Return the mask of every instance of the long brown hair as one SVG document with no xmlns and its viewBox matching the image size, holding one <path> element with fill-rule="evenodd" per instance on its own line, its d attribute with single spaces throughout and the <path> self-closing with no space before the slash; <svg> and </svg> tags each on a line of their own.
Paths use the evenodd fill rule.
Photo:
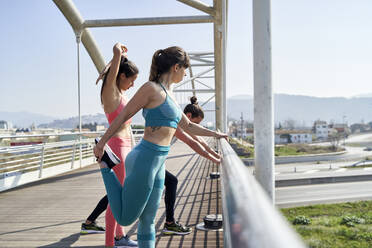
<svg viewBox="0 0 372 248">
<path fill-rule="evenodd" d="M 150 72 L 149 81 L 152 81 L 158 83 L 160 78 L 163 73 L 167 73 L 173 65 L 177 64 L 183 67 L 188 68 L 190 65 L 189 57 L 185 51 L 181 48 L 176 46 L 172 46 L 165 49 L 161 49 L 156 51 L 153 56 L 152 61 Z"/>
<path fill-rule="evenodd" d="M 116 85 L 119 90 L 120 90 L 119 85 L 119 81 L 118 79 L 121 73 L 124 73 L 127 78 L 137 74 L 139 73 L 139 71 L 136 65 L 131 61 L 126 58 L 128 57 L 122 56 L 121 55 L 121 59 L 118 72 L 116 79 Z M 106 79 L 108 74 L 110 70 L 110 68 L 104 73 L 103 78 L 103 82 L 101 88 L 101 103 L 103 103 L 102 101 L 102 97 L 103 89 L 106 83 Z"/>
</svg>

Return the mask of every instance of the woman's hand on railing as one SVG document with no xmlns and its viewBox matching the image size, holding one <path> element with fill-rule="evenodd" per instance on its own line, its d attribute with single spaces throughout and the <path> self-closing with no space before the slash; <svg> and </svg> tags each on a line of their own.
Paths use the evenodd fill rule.
<svg viewBox="0 0 372 248">
<path fill-rule="evenodd" d="M 220 157 L 218 158 L 212 155 L 209 155 L 211 161 L 216 164 L 219 165 L 220 165 L 221 162 L 221 158 Z"/>
<path fill-rule="evenodd" d="M 215 133 L 215 137 L 219 139 L 221 138 L 225 138 L 228 142 L 228 135 L 224 133 L 217 131 Z"/>
</svg>

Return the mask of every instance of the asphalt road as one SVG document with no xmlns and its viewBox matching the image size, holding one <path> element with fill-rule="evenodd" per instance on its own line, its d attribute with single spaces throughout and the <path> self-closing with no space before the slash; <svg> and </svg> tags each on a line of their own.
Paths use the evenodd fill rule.
<svg viewBox="0 0 372 248">
<path fill-rule="evenodd" d="M 276 205 L 279 207 L 287 207 L 309 205 L 324 203 L 331 203 L 362 200 L 372 200 L 372 181 L 361 181 L 359 182 L 320 184 L 284 187 L 276 188 Z M 332 177 L 359 175 L 372 175 L 372 168 L 366 168 L 352 169 L 352 165 L 368 156 L 372 158 L 372 151 L 364 151 L 365 146 L 358 147 L 352 146 L 346 146 L 347 153 L 340 155 L 332 155 L 324 161 L 306 162 L 302 161 L 300 156 L 298 162 L 294 163 L 280 164 L 275 165 L 275 176 L 276 180 L 281 180 L 301 178 Z M 346 139 L 346 145 L 353 143 L 354 144 L 358 143 L 362 145 L 372 141 L 372 134 L 353 135 Z M 253 173 L 254 166 L 249 166 L 248 169 Z M 326 142 L 322 145 L 329 145 L 329 142 Z M 349 166 L 351 168 L 342 168 Z"/>
<path fill-rule="evenodd" d="M 276 188 L 276 205 L 279 207 L 289 207 L 309 205 L 324 203 L 331 203 L 351 201 L 366 200 L 372 200 L 372 184 L 371 180 L 366 182 L 335 183 L 329 184 L 322 184 L 302 186 L 294 186 L 288 187 Z"/>
<path fill-rule="evenodd" d="M 353 167 L 354 162 L 337 162 L 339 163 L 331 162 L 321 162 L 320 164 L 316 163 L 296 164 L 292 164 L 276 165 L 275 169 L 275 173 L 276 179 L 288 179 L 308 177 L 330 177 L 339 176 L 367 174 L 372 174 L 372 167 L 362 168 L 357 168 Z M 372 160 L 371 162 L 360 163 L 360 165 L 368 165 L 372 164 Z"/>
</svg>

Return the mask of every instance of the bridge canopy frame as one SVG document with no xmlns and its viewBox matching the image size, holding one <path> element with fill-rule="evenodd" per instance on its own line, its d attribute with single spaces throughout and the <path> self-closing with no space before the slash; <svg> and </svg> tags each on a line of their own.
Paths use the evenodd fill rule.
<svg viewBox="0 0 372 248">
<path fill-rule="evenodd" d="M 100 51 L 89 29 L 90 28 L 122 26 L 164 25 L 177 24 L 202 23 L 213 23 L 214 37 L 214 41 L 215 93 L 215 116 L 216 121 L 215 125 L 217 129 L 227 131 L 226 96 L 226 63 L 225 59 L 226 51 L 226 40 L 227 0 L 214 0 L 212 7 L 198 0 L 176 0 L 182 3 L 205 13 L 204 15 L 188 16 L 164 17 L 137 18 L 117 19 L 84 20 L 72 0 L 53 0 L 56 5 L 60 10 L 72 27 L 76 35 L 81 33 L 81 41 L 92 60 L 98 72 L 101 72 L 106 64 Z M 80 114 L 80 105 L 79 107 L 79 116 Z"/>
</svg>

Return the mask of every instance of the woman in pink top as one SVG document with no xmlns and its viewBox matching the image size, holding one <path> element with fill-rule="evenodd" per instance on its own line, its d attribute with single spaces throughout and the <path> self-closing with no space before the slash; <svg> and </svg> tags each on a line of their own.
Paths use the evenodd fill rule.
<svg viewBox="0 0 372 248">
<path fill-rule="evenodd" d="M 96 83 L 101 79 L 103 79 L 101 91 L 101 100 L 104 111 L 108 120 L 109 124 L 115 119 L 125 106 L 128 101 L 124 93 L 128 89 L 133 86 L 139 72 L 135 64 L 127 59 L 126 54 L 127 48 L 118 42 L 113 48 L 113 58 L 101 74 Z M 108 144 L 116 155 L 120 158 L 121 163 L 113 168 L 116 175 L 121 184 L 123 185 L 125 176 L 125 167 L 124 163 L 126 156 L 132 148 L 132 133 L 130 127 L 131 119 L 130 119 L 122 125 L 119 130 L 108 142 Z M 110 206 L 108 206 L 106 212 L 105 220 L 106 224 L 106 232 L 105 247 L 111 247 L 118 246 L 137 247 L 137 243 L 131 240 L 125 235 L 121 226 L 117 224 L 113 216 Z M 95 219 L 100 213 L 106 209 L 107 195 L 98 203 L 96 208 L 86 222 L 82 224 L 82 231 L 87 233 L 98 229 L 105 231 L 94 223 Z"/>
</svg>

